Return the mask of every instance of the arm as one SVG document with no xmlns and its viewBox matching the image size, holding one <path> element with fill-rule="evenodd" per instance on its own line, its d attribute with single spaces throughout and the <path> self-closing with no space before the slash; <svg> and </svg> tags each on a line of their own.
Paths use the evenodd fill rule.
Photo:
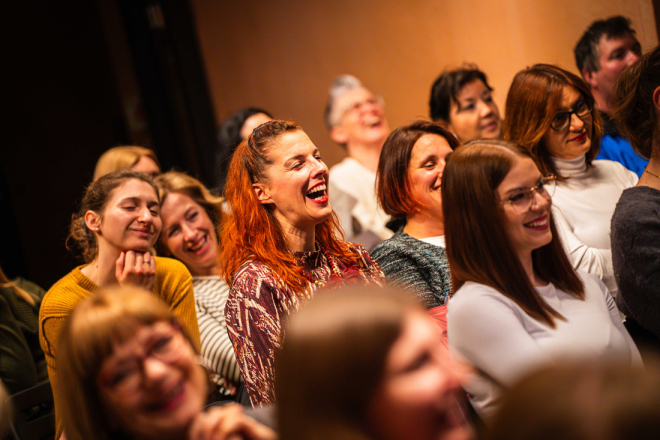
<svg viewBox="0 0 660 440">
<path fill-rule="evenodd" d="M 258 406 L 268 403 L 273 403 L 275 399 L 273 386 L 275 353 L 281 346 L 282 311 L 296 307 L 288 301 L 289 293 L 278 287 L 269 268 L 256 263 L 254 268 L 250 266 L 239 271 L 232 284 L 225 310 L 226 323 L 243 379 L 253 406 Z"/>
<path fill-rule="evenodd" d="M 218 281 L 209 286 L 209 290 L 195 293 L 195 302 L 201 341 L 201 354 L 211 371 L 224 379 L 227 389 L 232 385 L 236 385 L 241 381 L 240 372 L 228 332 L 225 320 L 224 308 L 229 291 L 229 287 L 222 281 Z"/>
<path fill-rule="evenodd" d="M 37 384 L 37 371 L 30 348 L 21 328 L 21 324 L 14 315 L 6 298 L 0 294 L 0 378 L 11 394 L 15 394 L 17 392 Z M 24 300 L 16 298 L 11 288 L 7 288 L 5 292 L 9 295 L 14 295 L 15 300 L 22 301 Z"/>
<path fill-rule="evenodd" d="M 559 235 L 565 251 L 571 263 L 576 270 L 580 270 L 594 275 L 602 280 L 610 291 L 616 294 L 618 290 L 614 275 L 611 250 L 607 249 L 599 249 L 588 246 L 579 239 L 572 231 L 571 227 L 562 213 L 556 206 L 552 206 L 552 212 Z"/>
</svg>

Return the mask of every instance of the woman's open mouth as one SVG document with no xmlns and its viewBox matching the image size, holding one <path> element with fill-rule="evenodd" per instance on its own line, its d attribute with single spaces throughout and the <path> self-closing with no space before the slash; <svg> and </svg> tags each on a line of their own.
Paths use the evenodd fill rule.
<svg viewBox="0 0 660 440">
<path fill-rule="evenodd" d="M 533 220 L 533 221 L 524 224 L 525 227 L 538 230 L 544 230 L 548 228 L 549 226 L 549 217 L 547 214 L 543 216 Z"/>
<path fill-rule="evenodd" d="M 161 398 L 154 402 L 147 404 L 146 409 L 150 412 L 166 412 L 171 410 L 177 407 L 182 402 L 185 397 L 185 381 L 183 381 L 173 388 L 165 395 Z"/>
<path fill-rule="evenodd" d="M 328 198 L 326 190 L 327 188 L 325 182 L 321 182 L 313 187 L 306 193 L 306 197 L 312 200 L 314 203 L 321 204 L 328 202 Z"/>
</svg>

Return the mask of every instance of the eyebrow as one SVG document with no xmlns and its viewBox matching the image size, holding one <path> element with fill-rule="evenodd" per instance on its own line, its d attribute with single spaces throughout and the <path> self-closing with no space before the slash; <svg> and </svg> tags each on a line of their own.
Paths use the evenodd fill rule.
<svg viewBox="0 0 660 440">
<path fill-rule="evenodd" d="M 504 193 L 507 194 L 507 195 L 514 192 L 518 191 L 527 190 L 531 188 L 530 186 L 524 186 L 522 187 L 514 188 L 509 190 Z M 531 185 L 533 186 L 537 186 L 543 178 L 543 176 L 540 176 L 536 181 L 535 185 Z"/>
<path fill-rule="evenodd" d="M 127 197 L 125 198 L 120 200 L 119 204 L 120 204 L 128 202 L 132 202 L 138 204 L 142 202 L 142 199 L 139 197 Z M 151 199 L 153 200 L 147 200 L 146 203 L 148 207 L 156 206 L 160 206 L 160 204 L 157 200 Z"/>
<path fill-rule="evenodd" d="M 305 158 L 307 155 L 306 153 L 300 153 L 298 154 L 297 154 L 288 158 L 284 163 L 285 166 L 288 165 L 291 161 L 298 160 Z M 320 151 L 316 147 L 312 153 L 312 154 L 316 154 Z"/>
</svg>

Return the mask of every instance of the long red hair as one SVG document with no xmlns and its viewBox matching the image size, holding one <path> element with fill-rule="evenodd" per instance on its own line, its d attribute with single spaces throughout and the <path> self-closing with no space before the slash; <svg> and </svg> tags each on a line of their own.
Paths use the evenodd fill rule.
<svg viewBox="0 0 660 440">
<path fill-rule="evenodd" d="M 308 283 L 301 267 L 296 266 L 296 259 L 292 253 L 287 250 L 287 244 L 281 226 L 268 205 L 261 204 L 254 192 L 252 184 L 265 181 L 265 169 L 273 163 L 267 155 L 270 150 L 277 147 L 279 138 L 288 132 L 303 131 L 294 121 L 273 120 L 265 123 L 256 128 L 250 136 L 238 146 L 232 157 L 229 168 L 225 190 L 225 196 L 231 208 L 232 215 L 226 216 L 219 227 L 221 268 L 227 283 L 231 285 L 235 274 L 246 261 L 257 260 L 269 267 L 282 283 L 297 292 L 303 293 Z M 316 226 L 315 230 L 316 240 L 331 255 L 346 265 L 354 263 L 359 256 L 344 240 L 344 236 L 337 217 L 334 211 L 329 218 Z"/>
</svg>

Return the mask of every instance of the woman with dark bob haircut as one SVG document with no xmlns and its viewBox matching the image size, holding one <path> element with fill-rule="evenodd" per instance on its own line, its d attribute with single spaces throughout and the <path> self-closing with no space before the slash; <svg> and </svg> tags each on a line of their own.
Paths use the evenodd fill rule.
<svg viewBox="0 0 660 440">
<path fill-rule="evenodd" d="M 552 174 L 557 176 L 556 193 L 553 197 L 553 215 L 565 250 L 574 268 L 588 272 L 600 278 L 616 298 L 618 290 L 613 272 L 610 238 L 610 223 L 616 203 L 624 189 L 634 186 L 638 177 L 619 163 L 605 160 L 593 161 L 599 151 L 602 132 L 602 121 L 598 111 L 594 111 L 594 99 L 589 87 L 581 78 L 556 66 L 537 64 L 516 74 L 507 97 L 504 130 L 504 138 L 518 143 L 529 150 L 537 163 L 542 174 Z"/>
<path fill-rule="evenodd" d="M 232 158 L 225 193 L 232 212 L 221 224 L 221 270 L 231 289 L 225 310 L 228 330 L 251 402 L 255 406 L 276 401 L 273 386 L 273 358 L 282 341 L 281 322 L 321 288 L 328 289 L 355 282 L 382 284 L 385 276 L 363 247 L 344 241 L 337 217 L 330 204 L 327 193 L 328 170 L 316 146 L 295 122 L 274 120 L 260 125 L 237 149 Z"/>
<path fill-rule="evenodd" d="M 447 352 L 441 344 L 437 326 L 413 298 L 396 291 L 362 287 L 358 289 L 345 289 L 332 295 L 319 295 L 292 316 L 286 328 L 286 338 L 277 359 L 277 383 L 280 438 L 291 440 L 324 439 L 401 440 L 470 440 L 473 432 L 465 418 L 467 403 L 460 384 L 466 372 L 451 363 Z"/>
<path fill-rule="evenodd" d="M 628 318 L 626 324 L 638 341 L 632 327 L 642 326 L 639 336 L 643 337 L 644 330 L 651 333 L 646 341 L 660 350 L 660 261 L 657 256 L 660 249 L 660 217 L 658 210 L 660 199 L 660 49 L 656 48 L 643 56 L 639 62 L 625 70 L 617 83 L 613 100 L 613 117 L 625 137 L 630 140 L 632 146 L 638 154 L 650 160 L 636 187 L 625 190 L 620 198 L 612 219 L 612 251 L 615 276 L 620 289 L 620 294 L 617 303 Z"/>
<path fill-rule="evenodd" d="M 491 95 L 492 89 L 487 80 L 486 75 L 473 64 L 465 64 L 460 68 L 443 72 L 434 82 L 429 103 L 431 120 L 446 128 L 457 137 L 460 143 L 464 143 L 474 139 L 499 138 L 501 134 L 502 122 L 498 107 Z"/>
<path fill-rule="evenodd" d="M 484 418 L 490 417 L 501 400 L 501 391 L 511 385 L 525 373 L 543 364 L 560 362 L 566 355 L 579 356 L 589 361 L 615 359 L 625 364 L 641 363 L 639 352 L 622 323 L 617 307 L 607 289 L 600 280 L 587 273 L 575 271 L 571 266 L 556 235 L 556 229 L 551 211 L 554 176 L 543 176 L 528 150 L 509 141 L 480 140 L 460 147 L 449 158 L 443 177 L 442 193 L 447 241 L 447 251 L 455 293 L 448 305 L 448 332 L 450 348 L 475 367 L 477 375 L 466 387 L 477 410 Z"/>
<path fill-rule="evenodd" d="M 381 153 L 376 179 L 377 193 L 380 205 L 386 213 L 394 218 L 405 220 L 405 224 L 394 236 L 375 247 L 370 253 L 381 267 L 389 284 L 414 292 L 427 309 L 444 306 L 451 293 L 451 281 L 444 246 L 444 221 L 442 213 L 441 183 L 446 157 L 458 146 L 458 142 L 453 135 L 439 125 L 423 121 L 419 121 L 397 128 L 388 136 Z"/>
</svg>

